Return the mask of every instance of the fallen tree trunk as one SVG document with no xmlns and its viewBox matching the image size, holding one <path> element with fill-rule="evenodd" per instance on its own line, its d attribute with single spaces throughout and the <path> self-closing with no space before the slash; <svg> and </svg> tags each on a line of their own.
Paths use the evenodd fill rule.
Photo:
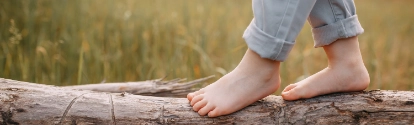
<svg viewBox="0 0 414 125">
<path fill-rule="evenodd" d="M 5 124 L 40 124 L 44 125 L 59 124 L 110 124 L 114 125 L 151 124 L 414 124 L 414 91 L 389 91 L 377 90 L 366 92 L 357 92 L 332 94 L 304 100 L 292 101 L 285 101 L 279 96 L 269 96 L 239 111 L 232 114 L 215 118 L 211 118 L 200 116 L 195 112 L 192 109 L 185 98 L 171 98 L 153 97 L 115 93 L 106 93 L 81 90 L 74 90 L 57 87 L 4 79 L 0 79 L 0 108 L 1 116 L 0 123 Z"/>
<path fill-rule="evenodd" d="M 66 86 L 62 88 L 64 88 L 84 90 L 90 90 L 94 91 L 103 92 L 120 93 L 124 92 L 136 95 L 154 96 L 161 97 L 186 97 L 187 94 L 194 91 L 194 90 L 190 89 L 195 85 L 201 83 L 209 79 L 214 77 L 215 76 L 211 76 L 207 77 L 191 81 L 184 83 L 179 83 L 185 81 L 185 79 L 176 79 L 168 81 L 162 81 L 162 79 L 143 81 L 136 82 L 114 83 L 91 84 L 82 85 Z"/>
</svg>

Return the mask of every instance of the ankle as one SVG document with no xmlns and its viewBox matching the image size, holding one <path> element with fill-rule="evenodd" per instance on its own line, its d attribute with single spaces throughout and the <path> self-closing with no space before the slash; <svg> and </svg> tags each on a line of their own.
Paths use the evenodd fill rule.
<svg viewBox="0 0 414 125">
<path fill-rule="evenodd" d="M 336 60 L 330 59 L 328 63 L 328 67 L 333 69 L 350 70 L 355 70 L 364 69 L 366 70 L 365 66 L 362 60 L 363 59 L 348 59 Z"/>
<path fill-rule="evenodd" d="M 361 61 L 345 61 L 334 64 L 330 64 L 328 67 L 328 69 L 332 70 L 335 72 L 339 73 L 337 77 L 343 77 L 347 79 L 346 82 L 350 83 L 352 83 L 348 85 L 359 88 L 364 88 L 364 89 L 369 86 L 370 81 L 370 77 L 368 72 L 364 64 L 361 59 Z"/>
<path fill-rule="evenodd" d="M 246 78 L 251 79 L 256 79 L 257 84 L 258 83 L 262 83 L 266 84 L 269 83 L 273 83 L 280 84 L 281 81 L 279 72 L 279 68 L 277 67 L 259 68 L 259 66 L 257 70 L 253 70 L 237 69 L 237 68 L 230 73 L 225 76 L 229 76 L 225 78 L 234 79 L 242 79 Z"/>
<path fill-rule="evenodd" d="M 245 55 L 239 64 L 232 72 L 235 72 L 231 74 L 237 74 L 238 77 L 249 76 L 256 76 L 261 77 L 260 79 L 266 80 L 270 80 L 277 76 L 278 78 L 279 74 L 279 70 L 280 62 L 271 60 L 265 58 L 261 58 L 258 54 L 253 51 L 249 50 L 248 49 Z"/>
</svg>

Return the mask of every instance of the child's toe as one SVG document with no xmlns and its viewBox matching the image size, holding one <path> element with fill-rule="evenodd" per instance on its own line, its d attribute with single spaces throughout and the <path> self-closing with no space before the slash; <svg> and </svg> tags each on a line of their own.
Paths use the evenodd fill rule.
<svg viewBox="0 0 414 125">
<path fill-rule="evenodd" d="M 191 93 L 187 94 L 187 99 L 191 102 L 194 96 L 194 93 Z"/>
<path fill-rule="evenodd" d="M 187 99 L 191 102 L 194 97 L 196 96 L 204 93 L 204 89 L 200 89 L 200 90 L 187 94 Z"/>
<path fill-rule="evenodd" d="M 194 103 L 193 109 L 194 111 L 198 111 L 205 106 L 206 106 L 207 102 L 207 100 L 202 100 L 200 101 L 195 104 Z"/>
<path fill-rule="evenodd" d="M 215 117 L 219 116 L 218 112 L 218 108 L 215 108 L 215 109 L 209 112 L 208 115 L 210 117 Z"/>
<path fill-rule="evenodd" d="M 282 91 L 282 96 L 284 100 L 296 100 L 301 98 L 301 97 L 296 91 L 298 90 L 294 88 L 289 88 L 291 89 L 283 92 Z"/>
<path fill-rule="evenodd" d="M 202 95 L 198 95 L 194 97 L 190 103 L 191 106 L 194 106 L 197 102 L 201 101 L 204 97 L 204 94 L 200 94 Z"/>
<path fill-rule="evenodd" d="M 298 85 L 294 84 L 289 84 L 291 85 L 286 86 L 284 90 L 283 91 L 283 92 L 287 92 L 296 87 Z"/>
<path fill-rule="evenodd" d="M 203 116 L 207 114 L 215 108 L 214 105 L 213 105 L 210 103 L 208 104 L 199 110 L 198 113 L 199 115 Z"/>
</svg>

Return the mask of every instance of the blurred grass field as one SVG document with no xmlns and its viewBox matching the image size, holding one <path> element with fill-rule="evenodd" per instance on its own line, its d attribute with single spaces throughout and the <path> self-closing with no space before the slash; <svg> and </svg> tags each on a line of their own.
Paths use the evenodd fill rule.
<svg viewBox="0 0 414 125">
<path fill-rule="evenodd" d="M 0 77 L 38 83 L 58 85 L 66 85 L 107 82 L 139 81 L 160 78 L 165 76 L 169 79 L 176 78 L 187 78 L 191 80 L 216 74 L 216 80 L 230 71 L 237 65 L 247 48 L 241 36 L 253 17 L 251 9 L 251 0 L 173 0 L 63 0 L 0 0 Z M 380 89 L 409 90 L 414 89 L 414 55 L 412 49 L 414 49 L 414 10 L 411 6 L 414 2 L 410 0 L 391 1 L 387 0 L 365 0 L 356 2 L 359 19 L 366 32 L 359 37 L 362 54 L 371 77 L 371 83 L 369 89 Z M 313 41 L 309 26 L 306 24 L 298 38 L 295 46 L 281 68 L 282 87 L 308 76 L 324 68 L 328 63 L 322 48 L 313 48 Z"/>
</svg>

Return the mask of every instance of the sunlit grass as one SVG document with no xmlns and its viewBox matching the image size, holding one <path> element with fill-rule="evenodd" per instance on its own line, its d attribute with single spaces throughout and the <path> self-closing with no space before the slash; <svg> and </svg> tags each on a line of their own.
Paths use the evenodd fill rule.
<svg viewBox="0 0 414 125">
<path fill-rule="evenodd" d="M 218 78 L 229 72 L 237 65 L 247 48 L 241 36 L 253 17 L 251 10 L 251 1 L 229 0 L 177 0 L 173 1 L 161 0 L 72 0 L 68 1 L 54 0 L 1 0 L 0 5 L 0 77 L 39 83 L 59 85 L 98 83 L 104 80 L 108 82 L 139 81 L 164 77 L 194 79 L 214 75 Z M 414 89 L 414 58 L 411 50 L 414 46 L 412 41 L 414 32 L 414 10 L 410 5 L 414 3 L 409 0 L 390 1 L 382 0 L 368 0 L 364 1 L 356 1 L 359 18 L 366 32 L 359 37 L 361 49 L 367 67 L 371 77 L 370 89 L 392 89 L 405 90 Z M 297 44 L 281 67 L 282 87 L 308 76 L 324 68 L 327 64 L 325 54 L 321 48 L 313 48 L 313 42 L 309 26 L 305 25 L 297 40 Z"/>
</svg>

